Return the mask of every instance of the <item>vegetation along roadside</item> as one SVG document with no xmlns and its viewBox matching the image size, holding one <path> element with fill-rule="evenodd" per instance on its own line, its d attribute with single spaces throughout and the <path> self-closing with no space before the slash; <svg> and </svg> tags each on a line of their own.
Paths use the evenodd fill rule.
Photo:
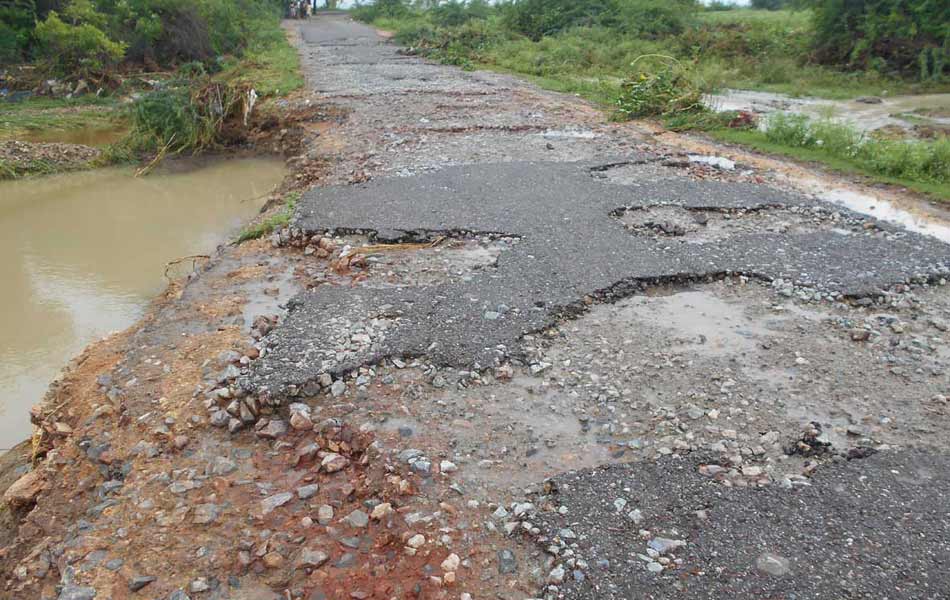
<svg viewBox="0 0 950 600">
<path fill-rule="evenodd" d="M 17 0 L 0 4 L 0 143 L 0 179 L 118 162 L 139 161 L 148 164 L 167 155 L 200 152 L 240 142 L 250 113 L 267 109 L 267 99 L 292 92 L 303 85 L 297 54 L 279 25 L 284 3 L 278 0 L 141 0 L 133 3 L 114 0 Z M 93 159 L 59 162 L 36 159 L 36 153 L 57 151 L 50 144 L 29 150 L 22 142 L 73 142 L 101 147 Z"/>
<path fill-rule="evenodd" d="M 617 119 L 655 118 L 673 129 L 700 131 L 714 138 L 824 164 L 832 168 L 911 188 L 941 199 L 950 199 L 950 163 L 946 130 L 938 130 L 927 139 L 888 139 L 824 119 L 793 116 L 759 119 L 753 114 L 713 113 L 703 101 L 704 95 L 727 87 L 835 99 L 950 92 L 950 5 L 922 0 L 886 0 L 846 3 L 829 0 L 754 0 L 752 9 L 717 3 L 702 5 L 692 0 L 518 0 L 496 3 L 480 0 L 439 2 L 424 8 L 401 0 L 379 0 L 354 10 L 354 17 L 396 34 L 394 39 L 412 52 L 465 68 L 486 68 L 526 76 L 547 89 L 578 94 L 609 108 Z"/>
</svg>

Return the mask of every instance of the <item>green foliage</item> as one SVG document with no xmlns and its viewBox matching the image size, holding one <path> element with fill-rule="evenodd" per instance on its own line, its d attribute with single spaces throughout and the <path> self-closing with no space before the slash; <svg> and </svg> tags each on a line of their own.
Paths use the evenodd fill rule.
<svg viewBox="0 0 950 600">
<path fill-rule="evenodd" d="M 45 12 L 39 9 L 33 0 L 0 0 L 0 61 L 17 59 L 32 51 L 49 60 L 60 74 L 80 74 L 103 69 L 122 59 L 166 67 L 192 61 L 210 63 L 218 57 L 231 54 L 242 54 L 250 48 L 262 48 L 261 35 L 271 35 L 275 27 L 267 26 L 279 19 L 281 4 L 278 0 L 63 0 L 44 2 L 43 6 L 56 6 L 57 10 Z"/>
<path fill-rule="evenodd" d="M 409 45 L 414 52 L 443 62 L 469 69 L 474 67 L 474 63 L 480 60 L 483 53 L 500 41 L 498 30 L 492 27 L 482 20 L 470 19 L 459 26 L 450 28 L 432 26 L 424 22 L 419 22 L 399 32 L 396 37 L 396 41 Z"/>
<path fill-rule="evenodd" d="M 199 152 L 215 145 L 225 123 L 236 115 L 243 100 L 242 89 L 213 81 L 209 76 L 200 75 L 193 78 L 183 78 L 167 83 L 163 88 L 144 95 L 133 104 L 131 119 L 132 128 L 127 143 L 135 151 L 157 151 L 161 153 Z"/>
<path fill-rule="evenodd" d="M 755 9 L 766 10 L 780 10 L 787 7 L 789 4 L 789 0 L 751 0 L 750 6 Z"/>
<path fill-rule="evenodd" d="M 906 76 L 915 76 L 922 80 L 941 80 L 950 72 L 950 3 L 934 0 L 809 0 L 814 12 L 814 44 L 815 56 L 820 62 L 856 69 L 872 69 L 884 72 L 896 72 Z"/>
<path fill-rule="evenodd" d="M 536 41 L 545 36 L 553 35 L 573 27 L 599 25 L 614 19 L 616 14 L 616 4 L 611 0 L 516 0 L 504 7 L 504 23 L 507 27 Z"/>
<path fill-rule="evenodd" d="M 41 55 L 51 66 L 53 70 L 59 73 L 73 73 L 82 76 L 98 73 L 122 59 L 125 49 L 124 45 L 109 39 L 103 31 L 89 23 L 69 24 L 61 20 L 56 12 L 51 12 L 43 22 L 37 24 L 35 34 Z"/>
<path fill-rule="evenodd" d="M 860 165 L 868 171 L 885 176 L 934 183 L 950 183 L 950 138 L 944 137 L 931 141 L 877 139 L 866 135 L 845 124 L 825 120 L 813 121 L 802 115 L 787 115 L 778 113 L 769 120 L 764 135 L 768 142 L 794 148 L 808 148 L 832 157 L 850 160 Z"/>
<path fill-rule="evenodd" d="M 617 112 L 626 119 L 646 117 L 669 116 L 676 114 L 705 111 L 701 102 L 701 91 L 694 83 L 681 63 L 670 57 L 655 55 L 639 57 L 632 63 L 631 68 L 640 67 L 633 76 L 621 84 L 621 92 L 617 102 Z M 647 67 L 651 63 L 657 65 L 652 68 Z"/>
<path fill-rule="evenodd" d="M 410 12 L 407 3 L 402 0 L 376 0 L 366 5 L 358 5 L 352 12 L 354 18 L 367 22 L 372 22 L 379 19 L 388 18 L 392 19 L 404 17 Z"/>
<path fill-rule="evenodd" d="M 32 40 L 32 34 L 37 16 L 34 0 L 0 0 L 0 64 L 14 62 L 22 59 L 24 54 Z"/>
<path fill-rule="evenodd" d="M 737 9 L 736 5 L 728 2 L 722 2 L 718 0 L 714 0 L 706 5 L 704 10 L 713 12 L 720 11 L 729 11 Z"/>
<path fill-rule="evenodd" d="M 503 21 L 507 27 L 536 41 L 545 36 L 553 35 L 577 27 L 605 26 L 629 34 L 647 37 L 657 37 L 679 33 L 686 27 L 697 8 L 695 0 L 515 0 L 502 7 Z"/>
</svg>

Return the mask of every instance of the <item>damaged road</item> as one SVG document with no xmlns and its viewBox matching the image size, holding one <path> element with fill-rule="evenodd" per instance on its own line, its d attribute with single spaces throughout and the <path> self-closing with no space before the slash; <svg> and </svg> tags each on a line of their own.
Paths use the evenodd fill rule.
<svg viewBox="0 0 950 600">
<path fill-rule="evenodd" d="M 950 301 L 945 278 L 950 246 L 815 199 L 786 177 L 742 163 L 725 170 L 661 144 L 636 124 L 613 123 L 577 98 L 545 92 L 509 76 L 457 69 L 420 60 L 339 14 L 300 23 L 300 51 L 313 94 L 297 102 L 335 118 L 308 126 L 292 165 L 317 184 L 300 199 L 290 226 L 267 239 L 223 248 L 189 280 L 172 286 L 142 322 L 85 350 L 34 411 L 33 462 L 18 464 L 4 497 L 0 598 L 218 600 L 717 598 L 944 598 L 950 596 L 948 514 L 942 493 L 950 478 Z"/>
<path fill-rule="evenodd" d="M 829 298 L 872 296 L 897 284 L 940 277 L 948 273 L 950 246 L 917 234 L 900 231 L 869 218 L 760 185 L 717 181 L 663 180 L 621 184 L 610 182 L 610 170 L 629 163 L 499 163 L 447 168 L 425 175 L 379 179 L 360 185 L 316 188 L 302 198 L 292 225 L 293 235 L 307 238 L 366 231 L 376 243 L 428 240 L 436 236 L 493 235 L 515 237 L 520 241 L 498 257 L 494 265 L 470 277 L 434 286 L 381 289 L 320 288 L 295 298 L 289 315 L 268 340 L 268 352 L 245 382 L 256 393 L 285 394 L 289 386 L 303 387 L 325 372 L 335 375 L 384 358 L 425 356 L 440 366 L 481 369 L 506 363 L 523 335 L 538 331 L 579 310 L 585 298 L 615 300 L 636 292 L 645 284 L 661 281 L 691 281 L 726 273 L 740 274 L 766 281 L 789 280 Z M 824 218 L 830 226 L 795 232 L 744 231 L 702 244 L 684 244 L 675 238 L 644 236 L 627 231 L 614 216 L 628 212 L 644 212 L 660 207 L 684 207 L 700 224 L 712 213 L 734 213 L 736 223 L 760 210 L 785 209 Z M 335 346 L 321 346 L 319 341 L 331 339 L 327 317 L 357 320 L 391 319 L 383 340 L 371 340 L 366 351 L 337 362 Z"/>
</svg>

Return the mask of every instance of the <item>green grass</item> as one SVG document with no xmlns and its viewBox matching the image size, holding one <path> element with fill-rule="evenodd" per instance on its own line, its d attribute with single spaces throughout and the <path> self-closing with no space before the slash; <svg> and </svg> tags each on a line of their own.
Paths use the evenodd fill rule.
<svg viewBox="0 0 950 600">
<path fill-rule="evenodd" d="M 727 87 L 838 99 L 875 95 L 950 91 L 950 82 L 920 83 L 886 77 L 871 71 L 846 72 L 806 63 L 804 59 L 809 53 L 810 15 L 807 11 L 738 10 L 699 12 L 693 25 L 681 34 L 653 39 L 627 35 L 605 27 L 574 28 L 536 41 L 505 31 L 496 18 L 483 22 L 484 39 L 477 43 L 467 39 L 430 53 L 430 58 L 464 66 L 467 60 L 471 66 L 531 77 L 539 85 L 547 89 L 578 94 L 595 102 L 611 104 L 623 79 L 630 75 L 630 63 L 640 55 L 658 53 L 672 56 L 689 63 L 696 85 L 707 91 Z M 422 35 L 435 30 L 449 37 L 459 29 L 437 29 L 425 14 L 413 12 L 399 18 L 381 18 L 373 21 L 372 26 L 395 33 L 397 43 L 416 46 Z"/>
<path fill-rule="evenodd" d="M 824 146 L 805 146 L 774 137 L 770 139 L 767 133 L 758 130 L 718 128 L 707 131 L 708 135 L 717 140 L 749 147 L 762 152 L 779 155 L 801 161 L 819 163 L 833 171 L 848 174 L 859 174 L 877 182 L 901 186 L 933 197 L 942 201 L 950 201 L 950 171 L 943 177 L 923 177 L 914 171 L 914 162 L 920 163 L 906 145 L 917 142 L 868 142 L 876 145 L 867 148 L 868 154 L 881 153 L 878 161 L 869 160 L 865 154 L 854 155 Z M 942 151 L 949 156 L 950 141 L 944 137 Z M 912 168 L 901 169 L 901 164 Z"/>
<path fill-rule="evenodd" d="M 700 22 L 720 25 L 731 24 L 771 24 L 796 27 L 809 27 L 810 11 L 804 10 L 793 11 L 789 10 L 778 10 L 774 11 L 745 8 L 738 8 L 730 11 L 703 11 L 698 13 L 697 18 Z"/>
<path fill-rule="evenodd" d="M 281 96 L 302 88 L 305 82 L 301 72 L 298 53 L 281 30 L 268 36 L 266 41 L 257 44 L 246 52 L 240 59 L 226 65 L 218 79 L 236 85 L 253 87 L 260 96 Z"/>
<path fill-rule="evenodd" d="M 288 225 L 292 217 L 296 204 L 300 197 L 300 192 L 291 192 L 286 197 L 284 206 L 281 210 L 252 226 L 247 227 L 241 232 L 236 241 L 238 244 L 265 236 Z"/>
</svg>

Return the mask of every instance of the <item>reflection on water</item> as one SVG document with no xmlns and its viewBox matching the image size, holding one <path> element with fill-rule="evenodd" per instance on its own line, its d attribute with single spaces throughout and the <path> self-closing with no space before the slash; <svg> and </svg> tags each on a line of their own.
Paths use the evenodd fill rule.
<svg viewBox="0 0 950 600">
<path fill-rule="evenodd" d="M 84 128 L 57 130 L 53 129 L 36 130 L 15 136 L 17 140 L 36 143 L 49 142 L 77 144 L 96 147 L 103 146 L 117 142 L 127 133 L 124 128 Z"/>
<path fill-rule="evenodd" d="M 163 272 L 166 261 L 190 254 L 210 252 L 257 212 L 265 195 L 284 175 L 280 161 L 255 159 L 220 162 L 191 171 L 159 173 L 136 179 L 128 169 L 109 169 L 0 184 L 0 279 L 4 293 L 0 297 L 0 448 L 8 448 L 29 435 L 28 408 L 39 400 L 60 369 L 89 342 L 134 323 L 146 305 L 164 286 Z"/>
</svg>

